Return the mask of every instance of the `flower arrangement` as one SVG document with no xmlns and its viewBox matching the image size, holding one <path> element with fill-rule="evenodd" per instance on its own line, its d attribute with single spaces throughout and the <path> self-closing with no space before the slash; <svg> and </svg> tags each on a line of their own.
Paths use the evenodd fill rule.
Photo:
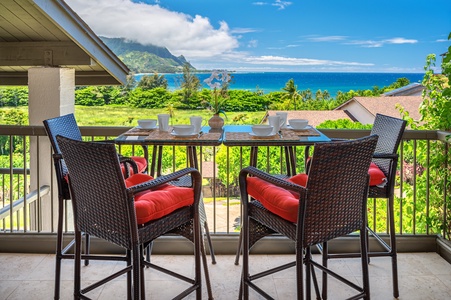
<svg viewBox="0 0 451 300">
<path fill-rule="evenodd" d="M 221 113 L 226 117 L 224 108 L 228 97 L 228 90 L 229 84 L 231 80 L 231 77 L 227 71 L 223 70 L 214 70 L 209 78 L 205 79 L 204 81 L 209 87 L 213 89 L 212 94 L 212 99 L 206 103 L 209 109 L 213 114 L 217 115 Z"/>
</svg>

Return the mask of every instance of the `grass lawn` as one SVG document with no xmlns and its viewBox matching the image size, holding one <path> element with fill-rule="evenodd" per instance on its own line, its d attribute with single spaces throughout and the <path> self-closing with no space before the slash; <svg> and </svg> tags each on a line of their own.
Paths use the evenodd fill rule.
<svg viewBox="0 0 451 300">
<path fill-rule="evenodd" d="M 75 114 L 77 122 L 80 126 L 136 126 L 139 119 L 157 118 L 157 114 L 162 113 L 167 113 L 167 109 L 154 109 L 136 108 L 121 106 L 81 106 L 75 105 Z M 259 124 L 267 111 L 261 111 L 259 112 L 226 112 L 225 124 Z M 172 120 L 173 124 L 189 124 L 189 117 L 194 115 L 203 117 L 204 121 L 203 126 L 208 125 L 207 122 L 212 115 L 210 111 L 206 110 L 175 110 Z M 28 107 L 1 107 L 0 111 L 4 111 L 16 109 L 28 115 Z"/>
</svg>

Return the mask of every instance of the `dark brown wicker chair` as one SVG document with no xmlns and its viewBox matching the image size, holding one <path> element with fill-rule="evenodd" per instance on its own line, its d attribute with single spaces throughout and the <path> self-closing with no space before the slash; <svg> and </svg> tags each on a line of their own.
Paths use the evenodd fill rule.
<svg viewBox="0 0 451 300">
<path fill-rule="evenodd" d="M 127 188 L 125 184 L 115 147 L 112 143 L 81 142 L 58 135 L 56 139 L 69 172 L 69 183 L 73 206 L 75 226 L 75 254 L 74 295 L 76 299 L 90 299 L 84 294 L 123 274 L 127 273 L 127 299 L 144 299 L 144 266 L 150 267 L 190 283 L 190 286 L 176 297 L 180 299 L 196 291 L 196 299 L 201 299 L 201 232 L 198 209 L 201 192 L 201 175 L 196 169 L 189 168 Z M 103 239 L 126 249 L 127 263 L 125 268 L 85 288 L 81 288 L 81 232 L 85 232 L 93 236 Z M 181 207 L 158 218 L 151 220 L 144 224 L 138 224 L 135 208 L 135 194 L 160 188 L 169 182 L 190 173 L 193 183 L 193 204 Z M 155 239 L 166 234 L 177 234 L 185 237 L 194 243 L 195 271 L 194 279 L 173 272 L 144 260 L 143 249 Z"/>
<path fill-rule="evenodd" d="M 392 260 L 392 274 L 393 294 L 394 298 L 399 298 L 399 292 L 397 259 L 396 240 L 396 233 L 394 219 L 394 191 L 398 159 L 398 148 L 406 126 L 406 121 L 377 113 L 371 132 L 379 137 L 375 152 L 372 160 L 384 173 L 387 179 L 386 185 L 382 187 L 374 186 L 370 186 L 368 198 L 384 198 L 388 200 L 387 206 L 388 212 L 387 218 L 389 223 L 389 244 L 382 239 L 378 234 L 374 232 L 372 228 L 367 227 L 369 234 L 374 237 L 377 242 L 383 247 L 382 251 L 376 251 L 368 248 L 368 257 L 374 257 L 389 256 Z M 344 253 L 340 254 L 327 254 L 325 260 L 332 258 L 358 257 L 359 253 Z"/>
<path fill-rule="evenodd" d="M 367 258 L 366 211 L 369 178 L 368 170 L 377 141 L 377 135 L 351 141 L 315 144 L 308 182 L 305 188 L 261 171 L 253 167 L 249 167 L 242 170 L 239 177 L 241 196 L 243 207 L 243 274 L 239 297 L 249 298 L 249 288 L 253 289 L 267 299 L 272 299 L 264 290 L 256 285 L 252 280 L 295 266 L 296 270 L 296 277 L 297 299 L 304 299 L 303 264 L 305 265 L 305 299 L 311 299 L 311 282 L 312 276 L 318 298 L 319 293 L 314 270 L 315 266 L 324 273 L 330 275 L 359 292 L 353 299 L 363 298 L 369 299 L 369 282 Z M 312 260 L 310 247 L 322 242 L 327 249 L 327 241 L 353 232 L 360 231 L 360 238 L 362 273 L 362 287 L 358 286 Z M 296 256 L 296 261 L 256 274 L 250 275 L 249 251 L 252 246 L 263 237 L 275 233 L 282 234 L 295 242 Z M 250 195 L 249 191 L 264 186 L 280 199 L 293 198 L 292 202 L 298 209 L 294 212 L 297 222 L 290 221 L 269 210 L 270 194 Z"/>
<path fill-rule="evenodd" d="M 72 240 L 64 246 L 64 231 L 63 227 L 67 201 L 71 199 L 68 184 L 66 179 L 67 171 L 66 164 L 62 158 L 58 144 L 55 136 L 60 135 L 77 140 L 82 140 L 82 136 L 73 113 L 59 117 L 44 120 L 43 123 L 52 146 L 53 152 L 53 158 L 58 188 L 58 210 L 57 233 L 56 260 L 55 285 L 54 299 L 59 299 L 60 295 L 60 288 L 61 266 L 62 259 L 73 259 L 74 255 L 69 252 L 74 245 L 75 240 Z M 121 162 L 126 164 L 125 171 L 125 175 L 128 176 L 130 166 L 135 174 L 138 172 L 137 164 L 131 158 L 121 157 Z M 86 235 L 85 252 L 84 258 L 86 258 L 85 265 L 89 265 L 89 250 L 90 244 L 89 235 Z M 100 258 L 97 256 L 91 256 L 91 259 Z"/>
</svg>

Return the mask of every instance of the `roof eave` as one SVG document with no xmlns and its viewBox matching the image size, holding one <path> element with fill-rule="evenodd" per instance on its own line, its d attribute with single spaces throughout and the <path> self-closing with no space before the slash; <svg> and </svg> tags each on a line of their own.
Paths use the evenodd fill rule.
<svg viewBox="0 0 451 300">
<path fill-rule="evenodd" d="M 108 72 L 117 82 L 116 84 L 125 84 L 130 70 L 101 40 L 91 29 L 65 2 L 61 0 L 47 1 L 49 0 L 28 0 L 45 14 L 48 15 L 50 20 L 59 28 L 75 43 L 89 55 L 98 64 Z"/>
</svg>

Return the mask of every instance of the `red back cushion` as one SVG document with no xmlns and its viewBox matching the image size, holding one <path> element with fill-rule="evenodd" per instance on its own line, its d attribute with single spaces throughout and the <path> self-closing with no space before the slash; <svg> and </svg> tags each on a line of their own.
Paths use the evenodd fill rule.
<svg viewBox="0 0 451 300">
<path fill-rule="evenodd" d="M 137 156 L 132 156 L 131 158 L 136 164 L 138 169 L 138 173 L 142 173 L 146 170 L 147 166 L 147 162 L 146 158 Z M 125 165 L 121 164 L 122 173 L 125 174 L 124 166 Z M 130 167 L 130 171 L 129 169 L 130 175 L 133 175 L 133 168 Z"/>
<path fill-rule="evenodd" d="M 370 166 L 368 173 L 369 173 L 370 177 L 370 186 L 377 186 L 382 187 L 386 185 L 387 179 L 385 175 L 375 163 L 371 163 Z"/>
<path fill-rule="evenodd" d="M 149 175 L 140 173 L 139 174 L 135 174 L 125 179 L 125 184 L 127 188 L 150 180 L 153 180 L 153 177 Z"/>
<path fill-rule="evenodd" d="M 308 179 L 308 175 L 304 173 L 300 173 L 287 179 L 287 181 L 289 181 L 295 184 L 300 185 L 304 187 L 306 187 Z"/>
</svg>

